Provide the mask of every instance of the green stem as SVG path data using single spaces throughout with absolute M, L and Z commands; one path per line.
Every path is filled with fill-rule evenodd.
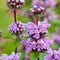
M 15 53 L 17 53 L 17 46 L 15 49 Z

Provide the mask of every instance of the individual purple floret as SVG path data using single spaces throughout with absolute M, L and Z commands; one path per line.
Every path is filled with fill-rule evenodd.
M 25 45 L 26 50 L 26 54 L 30 54 L 28 53 L 32 51 L 42 52 L 49 49 L 47 48 L 50 48 L 50 45 L 54 42 L 46 37 L 44 37 L 38 40 L 37 41 L 31 38 L 26 39 L 28 40 L 24 40 L 23 39 L 22 44 Z
M 50 24 L 46 21 L 42 21 L 44 22 L 38 22 L 38 26 L 32 22 L 27 23 L 26 26 L 29 36 L 35 39 L 39 39 L 40 38 L 49 31 L 46 30 L 50 27 Z
M 18 9 L 22 6 L 25 1 L 26 0 L 7 0 L 7 6 L 11 8 Z
M 14 52 L 12 52 L 12 54 L 8 56 L 7 54 L 3 54 L 0 58 L 2 60 L 20 60 L 20 58 L 21 54 L 19 53 L 14 54 L 16 53 Z
M 24 29 L 24 24 L 17 20 L 16 22 L 12 22 L 10 26 L 9 27 L 10 32 L 14 34 L 20 33 L 21 35 L 23 33 Z
M 60 48 L 57 50 L 59 51 L 50 49 L 49 48 L 47 56 L 45 56 L 44 60 L 60 60 Z

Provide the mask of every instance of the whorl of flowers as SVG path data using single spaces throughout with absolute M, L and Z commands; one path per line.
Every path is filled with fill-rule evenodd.
M 26 0 L 8 0 L 7 3 L 7 5 L 11 8 L 18 9 L 22 6 L 25 1 Z
M 21 35 L 23 33 L 24 29 L 24 24 L 17 20 L 16 22 L 12 22 L 10 26 L 9 27 L 10 32 L 14 34 L 20 33 Z
M 40 14 L 41 13 L 45 10 L 45 6 L 41 4 L 37 5 L 39 4 L 35 4 L 32 9 L 31 7 L 30 9 L 32 12 L 32 13 L 36 14 Z
M 8 56 L 7 54 L 3 54 L 0 58 L 0 60 L 20 60 L 21 53 L 14 54 L 16 53 L 14 52 L 12 52 L 12 54 Z
M 42 52 L 47 50 L 51 47 L 49 46 L 54 42 L 52 41 L 46 37 L 44 37 L 38 40 L 37 41 L 31 38 L 26 39 L 28 40 L 24 40 L 23 39 L 22 44 L 24 44 L 26 49 L 26 54 L 29 54 L 32 50 L 34 53 L 34 51 L 38 52 Z
M 50 26 L 50 24 L 46 21 L 42 21 L 44 22 L 38 22 L 38 26 L 32 22 L 27 23 L 26 27 L 27 29 L 27 31 L 30 37 L 37 39 L 39 39 L 47 33 L 49 31 L 47 30 Z
M 30 38 L 26 39 L 28 40 L 24 40 L 23 39 L 22 44 L 25 45 L 26 50 L 26 54 L 28 54 L 32 51 L 42 52 L 46 50 L 48 50 L 49 46 L 54 42 L 52 41 L 46 37 L 44 36 L 48 31 L 47 30 L 50 26 L 51 25 L 46 22 L 48 21 L 44 21 L 42 22 L 38 22 L 38 26 L 32 22 L 27 23 L 26 27 L 27 29 L 28 35 L 29 33 Z
M 49 49 L 47 56 L 45 56 L 44 60 L 60 60 L 60 47 L 57 52 L 57 50 L 55 50 Z

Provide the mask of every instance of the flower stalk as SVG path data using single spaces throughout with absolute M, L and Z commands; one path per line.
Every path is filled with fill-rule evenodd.
M 38 18 L 36 18 L 33 20 L 34 24 L 36 24 L 38 27 Z
M 14 9 L 14 20 L 16 24 L 16 9 Z

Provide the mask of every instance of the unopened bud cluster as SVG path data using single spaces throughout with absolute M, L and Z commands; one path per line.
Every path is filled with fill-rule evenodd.
M 37 5 L 34 5 L 33 8 L 29 9 L 35 14 L 39 14 L 42 13 L 45 9 L 45 7 L 43 6 L 38 7 Z
M 22 6 L 25 1 L 23 0 L 8 0 L 7 3 L 8 7 L 18 9 Z

